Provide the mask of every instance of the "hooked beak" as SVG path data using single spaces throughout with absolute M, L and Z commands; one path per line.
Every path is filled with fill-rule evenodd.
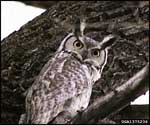
M 86 50 L 84 50 L 82 54 L 82 58 L 83 60 L 87 59 L 88 51 Z

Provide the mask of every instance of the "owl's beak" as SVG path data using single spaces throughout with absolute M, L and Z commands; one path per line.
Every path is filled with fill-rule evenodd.
M 88 51 L 86 50 L 84 50 L 82 54 L 82 56 L 83 60 L 87 59 L 87 57 Z

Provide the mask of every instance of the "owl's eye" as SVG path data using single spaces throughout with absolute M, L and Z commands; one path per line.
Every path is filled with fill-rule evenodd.
M 100 50 L 99 49 L 95 49 L 93 50 L 92 51 L 92 55 L 97 57 L 100 56 Z
M 73 44 L 73 46 L 79 49 L 83 48 L 84 45 L 79 41 L 75 41 Z

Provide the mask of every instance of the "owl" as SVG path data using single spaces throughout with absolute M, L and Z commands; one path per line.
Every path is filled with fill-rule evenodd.
M 52 123 L 61 124 L 65 124 L 72 120 L 78 112 L 81 112 L 87 108 L 89 103 L 92 91 L 92 88 L 95 82 L 100 79 L 104 67 L 107 61 L 108 48 L 113 42 L 115 37 L 111 34 L 103 38 L 101 42 L 96 41 L 84 35 L 85 23 L 81 22 L 79 28 L 75 28 L 75 30 L 67 35 L 63 40 L 60 45 L 58 49 L 54 55 L 45 65 L 28 91 L 26 96 L 25 105 L 26 110 L 25 114 L 22 114 L 20 119 L 19 124 L 43 124 Z

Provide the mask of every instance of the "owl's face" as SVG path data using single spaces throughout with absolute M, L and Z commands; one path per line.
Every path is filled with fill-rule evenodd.
M 62 42 L 58 50 L 58 51 L 65 50 L 69 51 L 76 54 L 77 57 L 80 58 L 81 61 L 92 64 L 93 65 L 96 67 L 100 67 L 99 68 L 103 66 L 104 65 L 105 65 L 107 58 L 107 48 L 106 41 L 108 41 L 113 37 L 111 36 L 105 37 L 101 43 L 90 38 L 85 36 L 82 36 L 76 37 L 76 35 L 72 33 L 68 35 Z M 104 44 L 105 42 L 105 46 Z

